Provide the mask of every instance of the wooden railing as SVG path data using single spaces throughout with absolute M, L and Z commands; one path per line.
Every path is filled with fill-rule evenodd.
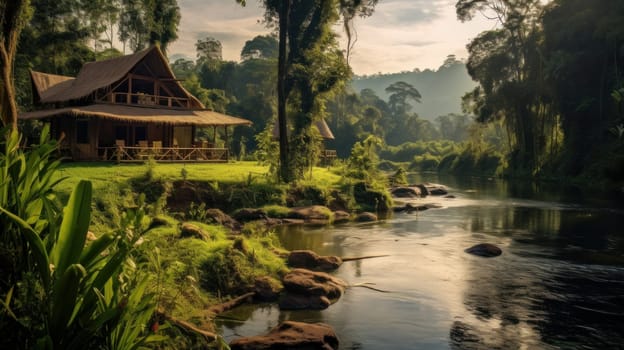
M 153 147 L 119 146 L 99 147 L 98 151 L 102 160 L 108 161 L 125 162 L 133 162 L 144 161 L 150 158 L 160 162 L 227 162 L 229 158 L 229 152 L 227 148 L 212 148 L 194 147 L 190 148 L 172 147 L 163 147 L 157 148 Z
M 337 158 L 337 154 L 336 150 L 323 150 L 320 156 L 320 161 L 322 166 L 327 166 L 331 165 L 333 161 Z
M 130 104 L 146 106 L 176 107 L 183 108 L 190 108 L 190 102 L 188 98 L 164 96 L 150 95 L 142 93 L 111 93 L 109 101 L 115 104 Z

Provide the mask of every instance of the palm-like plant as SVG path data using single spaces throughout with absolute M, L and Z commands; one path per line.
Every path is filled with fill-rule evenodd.
M 53 181 L 53 174 L 59 163 L 49 159 L 55 147 L 47 138 L 47 129 L 39 146 L 29 153 L 23 153 L 19 148 L 19 137 L 15 131 L 8 132 L 5 144 L 5 153 L 0 159 L 0 165 L 3 171 L 0 180 L 0 219 L 5 225 L 5 236 L 15 240 L 14 246 L 19 248 L 20 261 L 29 262 L 22 272 L 30 271 L 35 272 L 43 292 L 41 300 L 21 300 L 18 304 L 41 303 L 43 311 L 41 324 L 33 324 L 25 321 L 34 317 L 12 309 L 13 288 L 19 285 L 20 274 L 16 274 L 2 304 L 6 315 L 27 331 L 35 339 L 24 339 L 25 346 L 46 349 L 81 349 L 95 347 L 115 349 L 134 349 L 147 342 L 162 340 L 159 336 L 149 333 L 147 326 L 156 306 L 145 294 L 145 279 L 126 266 L 134 266 L 130 254 L 139 238 L 143 214 L 143 210 L 130 210 L 124 214 L 120 229 L 113 233 L 104 234 L 87 245 L 86 241 L 91 215 L 92 185 L 87 181 L 79 181 L 61 215 L 54 205 L 52 188 L 59 180 Z

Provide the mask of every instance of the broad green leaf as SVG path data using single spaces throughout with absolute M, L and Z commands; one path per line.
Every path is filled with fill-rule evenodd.
M 50 316 L 50 327 L 53 338 L 62 338 L 64 331 L 71 319 L 76 307 L 77 298 L 80 288 L 81 281 L 87 274 L 86 270 L 79 264 L 72 264 L 64 272 L 59 280 L 56 281 L 53 291 L 54 293 L 53 297 L 52 312 Z
M 51 259 L 55 266 L 58 273 L 63 274 L 66 268 L 70 265 L 78 262 L 82 253 L 85 243 L 91 215 L 91 207 L 92 187 L 91 182 L 82 180 L 77 185 L 71 195 L 68 203 L 64 210 L 64 214 L 58 238 L 51 255 Z
M 104 234 L 96 240 L 90 243 L 83 251 L 80 260 L 81 264 L 86 267 L 90 265 L 95 259 L 115 241 L 115 236 L 112 234 Z

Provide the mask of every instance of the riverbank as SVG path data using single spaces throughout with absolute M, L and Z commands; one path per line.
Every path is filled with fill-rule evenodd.
M 287 186 L 273 183 L 265 175 L 268 169 L 251 162 L 236 162 L 225 164 L 193 164 L 181 165 L 161 164 L 125 165 L 78 163 L 67 163 L 62 165 L 56 175 L 58 179 L 65 178 L 56 188 L 61 199 L 67 196 L 70 188 L 81 179 L 93 182 L 94 192 L 93 214 L 90 229 L 96 238 L 116 228 L 123 219 L 126 211 L 140 209 L 146 213 L 143 232 L 135 253 L 136 268 L 149 276 L 147 290 L 155 295 L 157 315 L 153 321 L 159 333 L 167 335 L 168 339 L 160 348 L 172 348 L 216 345 L 219 340 L 213 321 L 216 315 L 215 308 L 236 298 L 254 293 L 260 280 L 268 280 L 279 289 L 283 277 L 291 270 L 286 264 L 285 255 L 274 229 L 277 224 L 306 222 L 324 225 L 356 219 L 352 214 L 367 208 L 390 208 L 389 198 L 360 184 L 347 182 L 339 174 L 339 169 L 317 168 L 313 169 L 313 179 Z M 217 342 L 206 338 L 206 334 L 217 334 Z

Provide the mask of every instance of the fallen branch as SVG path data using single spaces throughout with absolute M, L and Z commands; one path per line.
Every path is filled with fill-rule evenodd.
M 161 318 L 167 320 L 176 326 L 177 326 L 188 332 L 195 333 L 201 335 L 205 337 L 210 341 L 214 341 L 218 339 L 218 334 L 202 329 L 189 322 L 175 318 L 166 314 L 160 310 L 155 313 Z
M 202 329 L 189 322 L 172 317 L 161 310 L 157 310 L 156 315 L 160 318 L 168 321 L 186 331 L 204 336 L 210 341 L 214 341 L 218 339 L 219 335 L 215 333 Z M 218 315 L 244 303 L 255 295 L 255 292 L 250 292 L 227 302 L 218 305 L 214 305 L 206 310 L 212 315 Z
M 354 257 L 350 258 L 342 258 L 342 261 L 345 262 L 350 261 L 354 261 L 367 259 L 383 257 L 391 256 L 389 255 L 375 255 L 373 256 Z
M 207 309 L 208 312 L 215 315 L 225 312 L 246 302 L 251 298 L 255 297 L 255 292 L 251 292 L 241 296 L 224 303 L 217 305 L 212 306 Z

